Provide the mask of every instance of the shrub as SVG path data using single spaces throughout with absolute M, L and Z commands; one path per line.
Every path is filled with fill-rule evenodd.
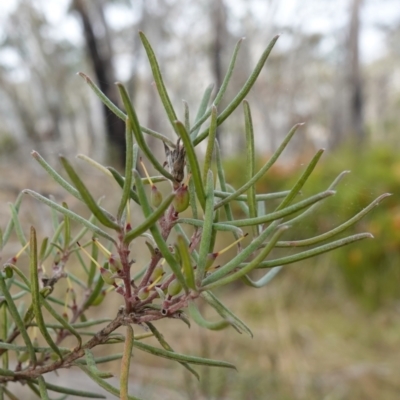
M 105 390 L 122 399 L 135 399 L 128 392 L 129 370 L 133 348 L 178 362 L 198 378 L 192 365 L 236 368 L 228 362 L 175 353 L 153 322 L 163 319 L 189 325 L 191 320 L 207 329 L 217 330 L 229 327 L 252 335 L 250 328 L 220 301 L 214 293 L 216 289 L 239 280 L 254 288 L 264 287 L 283 265 L 312 257 L 359 240 L 372 237 L 370 233 L 360 233 L 333 241 L 331 239 L 355 223 L 386 196 L 381 196 L 360 213 L 335 229 L 308 239 L 284 241 L 280 239 L 288 229 L 312 214 L 322 201 L 334 195 L 342 173 L 324 190 L 300 201 L 295 200 L 324 151 L 319 150 L 290 190 L 276 193 L 256 194 L 255 185 L 277 160 L 301 124 L 295 125 L 269 160 L 256 173 L 253 128 L 250 107 L 245 97 L 256 80 L 278 37 L 271 41 L 243 88 L 222 112 L 216 112 L 232 74 L 239 45 L 235 49 L 226 77 L 213 102 L 209 108 L 210 90 L 206 91 L 192 127 L 186 112 L 185 122 L 179 121 L 169 98 L 153 50 L 142 32 L 141 39 L 146 50 L 161 101 L 178 140 L 172 141 L 160 133 L 141 127 L 133 106 L 123 85 L 117 84 L 127 114 L 109 101 L 86 75 L 81 74 L 100 99 L 117 115 L 125 121 L 127 150 L 124 176 L 114 169 L 89 161 L 121 185 L 116 211 L 107 211 L 93 196 L 84 182 L 84 178 L 64 156 L 59 157 L 70 182 L 66 180 L 36 152 L 31 152 L 34 158 L 63 189 L 87 206 L 93 215 L 87 219 L 68 207 L 29 189 L 22 191 L 50 207 L 55 217 L 55 236 L 38 241 L 35 228 L 31 227 L 29 241 L 24 238 L 24 226 L 18 216 L 22 195 L 12 207 L 12 218 L 2 235 L 2 247 L 6 244 L 14 229 L 23 247 L 17 255 L 3 264 L 0 274 L 0 302 L 2 367 L 0 371 L 0 395 L 14 398 L 6 384 L 11 381 L 26 383 L 33 392 L 45 399 L 50 391 L 86 397 L 104 397 L 84 390 L 56 386 L 45 380 L 45 373 L 71 367 L 79 368 Z M 226 181 L 216 137 L 216 129 L 242 103 L 243 107 L 247 145 L 246 167 L 241 165 L 247 181 L 238 189 L 232 188 Z M 218 232 L 227 232 L 232 235 L 238 252 L 220 266 L 216 260 L 222 252 L 214 249 Z M 113 374 L 99 371 L 97 364 L 121 359 L 120 388 L 114 387 L 105 380 Z M 162 142 L 166 152 L 166 162 L 161 164 L 147 145 L 144 134 L 152 135 Z M 124 353 L 95 358 L 91 350 L 100 345 L 112 346 L 122 341 L 124 345 Z M 222 317 L 217 321 L 209 321 L 203 317 L 197 305 L 200 297 Z M 287 256 L 266 259 L 276 247 L 304 247 L 312 248 Z M 121 295 L 121 306 L 115 310 L 103 305 L 110 290 Z M 136 168 L 138 162 L 150 163 L 160 175 L 142 177 Z M 204 162 L 201 166 L 194 147 L 208 138 Z M 130 253 L 148 252 L 147 262 L 141 266 L 135 264 Z M 143 222 L 132 224 L 131 210 L 134 204 L 143 214 Z M 66 269 L 75 256 L 79 261 L 82 271 L 75 275 Z M 234 201 L 241 205 L 245 217 L 235 219 L 231 211 Z M 25 273 L 19 257 L 24 251 L 29 253 L 29 272 Z M 102 308 L 103 319 L 89 319 L 89 312 L 95 307 Z M 254 269 L 268 269 L 267 273 L 255 282 L 250 275 Z M 278 205 L 272 212 L 265 213 L 264 203 L 276 198 Z M 162 180 L 170 183 L 168 193 L 163 197 L 157 185 Z M 161 347 L 152 346 L 143 342 L 147 336 L 155 336 Z M 140 335 L 134 334 L 133 326 L 147 326 L 148 333 Z M 62 347 L 64 339 L 74 337 L 76 342 L 73 348 Z M 147 249 L 137 248 L 135 241 L 145 237 Z M 27 309 L 22 301 L 30 297 L 32 301 Z M 208 120 L 210 126 L 201 131 L 201 125 Z M 73 235 L 72 225 L 82 228 Z M 38 330 L 44 345 L 38 346 Z M 16 367 L 11 367 L 10 359 L 16 360 Z M 126 334 L 115 332 L 122 327 Z M 16 343 L 20 336 L 24 344 Z

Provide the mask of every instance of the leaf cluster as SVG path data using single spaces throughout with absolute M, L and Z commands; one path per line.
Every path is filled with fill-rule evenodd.
M 260 170 L 255 170 L 255 140 L 250 104 L 244 99 L 254 84 L 278 38 L 273 38 L 242 88 L 223 110 L 217 110 L 232 76 L 241 41 L 236 46 L 223 83 L 210 105 L 212 90 L 207 87 L 192 125 L 188 107 L 185 103 L 185 119 L 180 121 L 170 99 L 155 55 L 145 35 L 140 33 L 160 98 L 176 140 L 142 126 L 125 87 L 117 83 L 125 111 L 114 105 L 86 75 L 80 74 L 109 109 L 125 121 L 127 147 L 124 176 L 111 167 L 105 167 L 86 157 L 81 157 L 116 181 L 121 187 L 116 210 L 106 210 L 94 197 L 84 182 L 84 178 L 67 158 L 59 156 L 67 181 L 35 151 L 33 157 L 59 185 L 89 209 L 92 217 L 85 218 L 68 207 L 29 188 L 22 191 L 50 207 L 54 224 L 54 236 L 38 242 L 35 228 L 31 227 L 28 241 L 24 235 L 24 227 L 18 216 L 22 194 L 11 207 L 12 219 L 1 237 L 1 247 L 6 244 L 12 231 L 16 233 L 25 252 L 29 255 L 28 276 L 18 261 L 20 253 L 5 263 L 0 271 L 0 354 L 2 361 L 0 372 L 0 398 L 14 398 L 6 383 L 12 381 L 24 382 L 39 397 L 49 399 L 49 392 L 93 398 L 105 398 L 101 395 L 81 390 L 55 386 L 46 380 L 45 373 L 68 367 L 79 368 L 102 388 L 121 399 L 137 399 L 128 393 L 129 370 L 134 349 L 178 362 L 195 376 L 200 377 L 191 365 L 203 365 L 228 368 L 236 368 L 230 363 L 176 353 L 153 322 L 162 319 L 179 320 L 190 326 L 190 320 L 207 329 L 218 330 L 231 327 L 240 333 L 252 334 L 250 328 L 216 297 L 214 290 L 239 280 L 252 287 L 261 288 L 270 282 L 283 265 L 312 257 L 371 236 L 368 232 L 334 240 L 334 237 L 355 223 L 383 199 L 384 194 L 361 212 L 333 230 L 308 239 L 286 241 L 282 238 L 288 229 L 311 215 L 325 199 L 334 195 L 343 172 L 323 191 L 301 200 L 298 196 L 324 151 L 318 151 L 290 190 L 277 193 L 258 194 L 254 187 L 278 159 L 301 124 L 294 125 L 276 151 Z M 241 105 L 243 109 L 245 125 L 247 162 L 245 167 L 246 183 L 238 188 L 232 188 L 226 180 L 215 130 Z M 104 300 L 112 290 L 121 296 L 121 307 L 103 319 L 92 320 L 87 316 L 91 307 L 104 307 Z M 227 262 L 218 266 L 217 258 L 224 250 L 216 251 L 216 238 L 221 231 L 230 233 L 237 253 Z M 97 364 L 121 359 L 120 387 L 114 387 L 107 380 L 112 374 L 99 371 Z M 95 357 L 91 350 L 100 345 L 111 345 L 124 342 L 124 352 L 104 357 Z M 148 252 L 147 263 L 138 269 L 131 255 L 139 251 L 135 241 L 140 237 L 145 238 Z M 162 142 L 166 153 L 166 161 L 163 165 L 154 155 L 146 141 L 147 134 Z M 219 320 L 210 321 L 204 318 L 198 306 L 200 298 L 219 314 Z M 308 247 L 290 256 L 274 258 L 271 254 L 276 247 Z M 160 175 L 142 177 L 136 167 L 144 158 Z M 131 218 L 131 204 L 139 205 L 144 221 L 135 225 Z M 78 277 L 67 268 L 72 257 L 76 257 L 83 269 Z M 163 198 L 156 185 L 160 181 L 170 182 L 170 192 Z M 200 161 L 195 147 L 207 139 L 204 162 Z M 238 202 L 245 217 L 235 218 L 232 208 L 233 202 Z M 257 269 L 268 269 L 264 276 L 254 282 L 251 273 Z M 75 348 L 60 347 L 67 337 L 75 337 Z M 147 344 L 142 340 L 153 335 L 159 343 L 158 347 Z M 139 325 L 146 327 L 148 334 L 136 335 L 133 329 Z M 64 300 L 55 294 L 58 287 L 67 287 Z M 11 354 L 17 361 L 17 367 L 11 367 Z M 272 199 L 278 200 L 278 205 L 270 210 Z M 125 335 L 115 331 L 124 326 Z M 24 345 L 16 344 L 20 336 Z M 74 235 L 72 227 L 80 227 Z

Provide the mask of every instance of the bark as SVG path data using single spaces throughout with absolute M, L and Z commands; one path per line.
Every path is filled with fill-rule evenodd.
M 101 4 L 97 4 L 97 10 L 100 14 L 99 21 L 94 21 L 88 10 L 85 0 L 73 0 L 73 7 L 78 13 L 82 22 L 87 51 L 93 67 L 99 87 L 113 103 L 118 105 L 119 101 L 118 92 L 115 85 L 115 75 L 113 65 L 113 55 L 111 49 L 109 38 L 96 36 L 94 24 L 99 23 L 103 25 L 103 30 L 106 34 L 108 27 L 104 25 L 106 21 L 104 17 L 104 11 Z M 121 166 L 124 162 L 126 148 L 125 137 L 125 126 L 124 122 L 114 114 L 103 104 L 103 112 L 107 136 L 109 141 L 117 151 L 118 162 Z
M 349 139 L 359 144 L 365 139 L 364 117 L 363 112 L 364 107 L 363 88 L 363 83 L 359 55 L 360 15 L 362 0 L 352 0 L 350 13 L 345 58 L 343 64 L 339 69 L 336 87 L 336 92 L 334 108 L 332 129 L 333 133 L 331 144 L 336 147 L 345 140 Z

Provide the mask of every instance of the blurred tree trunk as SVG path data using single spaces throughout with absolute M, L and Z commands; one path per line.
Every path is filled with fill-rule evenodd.
M 362 77 L 360 65 L 359 54 L 360 13 L 363 0 L 351 0 L 350 16 L 348 34 L 346 38 L 346 45 L 345 56 L 343 64 L 343 72 L 341 72 L 342 68 L 339 68 L 338 84 L 336 86 L 336 92 L 334 108 L 334 113 L 332 129 L 333 133 L 331 144 L 335 147 L 348 138 L 360 144 L 364 140 L 365 136 L 363 110 L 364 106 Z
M 222 63 L 224 54 L 224 44 L 227 40 L 226 13 L 226 8 L 223 0 L 214 0 L 210 9 L 211 13 L 210 17 L 211 19 L 213 37 L 212 38 L 211 53 L 212 69 L 214 77 L 216 91 L 218 91 L 222 84 L 224 76 Z M 217 129 L 216 138 L 220 144 L 220 128 Z M 223 153 L 223 148 L 221 145 L 221 150 Z
M 350 23 L 349 46 L 349 86 L 351 94 L 350 103 L 350 133 L 355 136 L 357 142 L 361 142 L 365 138 L 363 115 L 363 93 L 359 54 L 360 19 L 360 12 L 362 0 L 353 0 Z
M 113 54 L 109 35 L 109 31 L 104 14 L 104 6 L 102 1 L 98 1 L 91 3 L 96 9 L 98 16 L 96 19 L 90 11 L 89 4 L 84 0 L 73 0 L 73 7 L 78 13 L 81 19 L 83 27 L 87 50 L 94 69 L 99 87 L 112 102 L 118 105 L 119 101 L 117 89 L 115 85 L 115 75 L 113 65 Z M 126 146 L 125 139 L 125 129 L 124 122 L 103 105 L 103 110 L 107 136 L 110 143 L 116 150 L 118 159 L 117 163 L 122 165 L 124 163 Z M 97 32 L 102 32 L 102 36 Z

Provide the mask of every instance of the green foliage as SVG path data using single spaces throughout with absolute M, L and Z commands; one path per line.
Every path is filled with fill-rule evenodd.
M 314 173 L 312 179 L 304 189 L 303 196 L 310 191 L 320 191 L 326 187 L 326 182 L 333 179 L 338 170 L 348 168 L 351 172 L 341 184 L 343 190 L 339 190 L 334 201 L 328 202 L 323 209 L 292 233 L 296 237 L 303 236 L 334 227 L 339 223 L 346 221 L 367 208 L 377 194 L 387 192 L 393 194 L 382 206 L 375 209 L 372 218 L 348 228 L 347 232 L 354 234 L 366 229 L 374 235 L 375 240 L 361 243 L 356 247 L 345 247 L 333 253 L 330 260 L 336 265 L 335 269 L 341 276 L 349 292 L 353 295 L 369 310 L 374 310 L 382 306 L 387 305 L 400 298 L 398 287 L 400 276 L 400 259 L 398 251 L 400 247 L 400 208 L 396 199 L 400 194 L 400 165 L 397 152 L 386 145 L 375 146 L 357 150 L 350 144 L 336 150 L 329 155 Z M 283 191 L 294 182 L 296 166 L 292 168 L 276 167 L 268 177 L 260 182 L 258 189 L 262 191 Z M 227 160 L 224 165 L 229 179 L 239 185 L 245 180 L 238 180 L 237 160 Z M 260 165 L 262 160 L 257 159 Z M 297 164 L 302 164 L 300 159 Z
M 254 164 L 255 148 L 250 105 L 244 99 L 255 82 L 277 39 L 272 40 L 241 90 L 220 114 L 216 107 L 224 94 L 233 70 L 239 46 L 235 50 L 226 78 L 213 104 L 206 108 L 210 94 L 208 87 L 191 128 L 187 106 L 184 123 L 179 121 L 168 94 L 154 53 L 145 35 L 140 33 L 148 57 L 161 101 L 177 138 L 173 141 L 142 126 L 124 87 L 117 83 L 127 115 L 105 97 L 89 78 L 81 74 L 89 85 L 110 110 L 125 121 L 127 150 L 125 176 L 92 160 L 88 160 L 120 185 L 121 191 L 116 194 L 116 209 L 106 210 L 87 187 L 85 173 L 79 173 L 69 160 L 60 155 L 60 162 L 68 177 L 68 182 L 36 152 L 31 152 L 34 158 L 62 188 L 86 206 L 93 216 L 86 218 L 68 207 L 29 189 L 23 191 L 49 207 L 54 224 L 54 237 L 39 242 L 35 228 L 31 227 L 28 242 L 24 223 L 19 218 L 20 196 L 11 208 L 12 218 L 1 237 L 2 248 L 6 245 L 13 229 L 21 243 L 22 251 L 4 264 L 0 274 L 0 293 L 1 343 L 0 395 L 10 397 L 6 384 L 11 381 L 27 382 L 32 391 L 43 398 L 50 398 L 48 391 L 92 398 L 105 398 L 87 391 L 58 387 L 46 381 L 45 373 L 71 367 L 79 368 L 91 379 L 108 392 L 123 399 L 137 399 L 128 393 L 129 369 L 133 352 L 141 351 L 179 363 L 197 378 L 198 374 L 191 365 L 200 365 L 235 369 L 231 363 L 175 352 L 153 322 L 167 318 L 170 324 L 183 323 L 191 327 L 185 309 L 194 322 L 206 329 L 217 330 L 230 327 L 253 336 L 250 328 L 218 299 L 213 290 L 239 280 L 254 288 L 264 287 L 276 274 L 282 265 L 296 262 L 372 236 L 368 233 L 360 233 L 334 240 L 335 236 L 358 221 L 366 212 L 351 219 L 338 230 L 332 230 L 304 241 L 282 239 L 293 226 L 315 211 L 320 203 L 334 195 L 338 179 L 309 197 L 299 195 L 322 154 L 319 150 L 299 178 L 284 192 L 257 194 L 256 185 L 277 160 L 301 124 L 295 125 L 269 160 L 257 171 Z M 228 184 L 215 137 L 216 130 L 243 101 L 247 146 L 247 163 L 240 164 L 242 171 L 247 164 L 246 181 L 237 190 Z M 225 264 L 219 265 L 213 261 L 224 251 L 215 249 L 216 237 L 222 231 L 231 234 L 237 251 Z M 120 359 L 120 388 L 114 387 L 105 380 L 113 374 L 98 370 L 97 364 Z M 165 165 L 155 158 L 146 141 L 146 134 L 152 134 L 165 147 L 166 159 Z M 125 342 L 123 353 L 96 358 L 91 350 L 100 345 L 113 346 Z M 162 175 L 143 178 L 136 169 L 139 154 Z M 200 297 L 221 317 L 215 321 L 206 320 L 196 305 Z M 156 199 L 151 195 L 158 181 L 169 181 L 170 193 Z M 114 309 L 104 306 L 104 300 L 111 290 L 120 295 L 120 308 Z M 208 137 L 205 161 L 202 166 L 195 146 Z M 275 248 L 296 248 L 302 246 L 308 249 L 276 257 Z M 136 264 L 131 255 L 148 250 L 146 262 L 141 266 Z M 253 281 L 250 274 L 256 269 L 274 268 L 257 281 Z M 142 223 L 132 223 L 131 209 L 133 205 L 141 211 Z M 90 310 L 94 307 L 101 307 L 104 319 L 90 320 Z M 28 273 L 19 260 L 23 250 L 29 254 Z M 147 326 L 151 334 L 137 335 L 133 330 L 138 326 Z M 143 339 L 153 335 L 159 343 L 158 347 L 143 343 Z M 235 204 L 241 204 L 243 214 L 235 219 L 232 209 Z M 63 342 L 70 336 L 75 337 L 74 348 L 62 347 Z M 82 271 L 72 273 L 69 267 L 73 260 L 78 261 Z M 146 240 L 147 249 L 135 241 L 140 237 Z M 209 119 L 210 126 L 201 131 L 201 125 Z M 124 325 L 126 335 L 115 332 Z M 271 198 L 278 203 L 270 208 Z

